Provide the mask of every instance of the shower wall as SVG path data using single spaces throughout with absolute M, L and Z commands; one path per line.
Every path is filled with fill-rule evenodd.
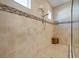
M 66 46 L 66 47 L 68 50 L 67 49 L 68 57 L 70 56 L 70 48 L 71 34 L 71 24 L 66 22 L 70 22 L 71 20 L 71 1 L 68 2 L 63 4 L 59 6 L 54 8 L 54 18 L 59 24 L 56 25 L 55 37 L 56 36 L 59 38 L 60 42 L 60 43 L 62 46 Z M 66 50 L 65 48 L 64 51 Z
M 0 9 L 0 57 L 68 57 L 68 48 L 65 46 L 61 44 L 55 45 L 51 44 L 51 38 L 53 37 L 54 31 L 54 25 L 48 24 L 46 24 L 46 28 L 45 31 L 41 22 L 34 19 L 30 19 L 30 18 L 18 15 L 11 13 L 5 12 L 7 11 L 1 11 Z M 32 14 L 36 16 L 40 17 L 40 11 L 37 9 L 41 6 L 39 5 L 43 5 L 45 10 L 47 10 L 45 11 L 51 10 L 51 14 L 52 13 L 52 9 L 51 7 L 46 0 L 32 0 L 32 9 L 30 10 L 18 4 L 13 0 L 0 0 L 0 4 L 1 3 L 5 4 L 11 7 L 13 7 L 17 9 L 25 12 L 28 13 Z M 52 21 L 50 22 L 53 22 L 53 18 L 52 16 Z
M 58 38 L 59 36 L 60 42 L 60 44 L 65 45 L 68 47 L 70 45 L 71 35 L 71 24 L 67 23 L 65 23 L 71 21 L 71 2 L 68 2 L 64 4 L 54 8 L 54 19 L 58 22 L 60 23 L 57 25 L 56 24 L 56 29 L 55 33 L 57 34 L 55 34 Z
M 48 56 L 44 54 L 45 56 L 41 56 L 42 52 L 41 54 L 41 51 L 47 48 L 51 45 L 50 40 L 53 35 L 53 31 L 52 31 L 53 29 L 51 24 L 47 24 L 46 27 L 46 28 L 45 32 L 42 24 L 42 22 L 32 19 L 22 16 L 14 14 L 9 13 L 4 11 L 0 11 L 0 57 L 45 57 L 47 56 L 48 58 Z M 27 13 L 33 14 L 34 15 L 38 15 L 36 16 L 40 17 L 40 13 L 39 15 L 40 11 L 38 9 L 41 4 L 43 4 L 43 6 L 45 6 L 42 2 L 38 0 L 39 1 L 32 0 L 32 1 L 34 5 L 32 5 L 32 8 L 37 8 L 32 10 L 32 11 L 16 3 L 15 1 L 11 0 L 0 0 L 0 3 L 6 4 L 7 5 L 18 9 Z M 51 8 L 50 5 L 46 4 L 50 7 L 49 8 Z M 46 9 L 44 10 L 48 10 L 48 8 Z M 44 2 L 46 2 L 45 0 Z M 34 10 L 36 11 L 33 11 Z

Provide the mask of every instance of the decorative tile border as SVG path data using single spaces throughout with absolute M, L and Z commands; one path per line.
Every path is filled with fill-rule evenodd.
M 31 14 L 29 14 L 25 12 L 19 10 L 15 8 L 8 6 L 4 4 L 0 3 L 0 10 L 3 11 L 4 11 L 15 14 L 22 16 L 23 16 L 33 19 L 40 21 L 44 20 L 40 18 Z M 44 22 L 51 24 L 55 24 L 47 21 L 46 21 Z
M 31 14 L 24 12 L 12 7 L 8 6 L 4 4 L 0 3 L 0 10 L 3 11 L 4 11 L 15 14 L 26 17 L 36 20 L 41 21 L 42 21 L 44 20 L 40 18 Z M 62 22 L 56 22 L 54 23 L 47 21 L 44 22 L 55 25 L 58 24 L 66 24 L 71 23 L 75 23 L 79 22 L 79 20 L 75 21 L 70 22 L 72 21 Z

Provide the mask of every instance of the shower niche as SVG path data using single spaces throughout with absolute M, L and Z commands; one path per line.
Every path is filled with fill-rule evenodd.
M 51 42 L 53 44 L 59 44 L 59 38 L 57 37 L 52 37 Z

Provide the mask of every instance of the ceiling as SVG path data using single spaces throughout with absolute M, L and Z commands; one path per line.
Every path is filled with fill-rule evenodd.
M 71 0 L 48 0 L 49 2 L 52 6 L 53 7 L 55 7 L 63 4 Z

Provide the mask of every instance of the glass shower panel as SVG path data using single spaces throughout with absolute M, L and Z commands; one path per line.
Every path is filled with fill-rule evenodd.
M 73 45 L 74 49 L 73 54 L 74 52 L 74 57 L 79 57 L 79 23 L 74 23 L 73 26 Z
M 77 21 L 73 23 L 73 47 L 74 51 L 73 49 L 74 57 L 79 57 L 79 0 L 74 0 L 74 1 L 73 5 L 74 3 L 73 8 L 73 21 Z

